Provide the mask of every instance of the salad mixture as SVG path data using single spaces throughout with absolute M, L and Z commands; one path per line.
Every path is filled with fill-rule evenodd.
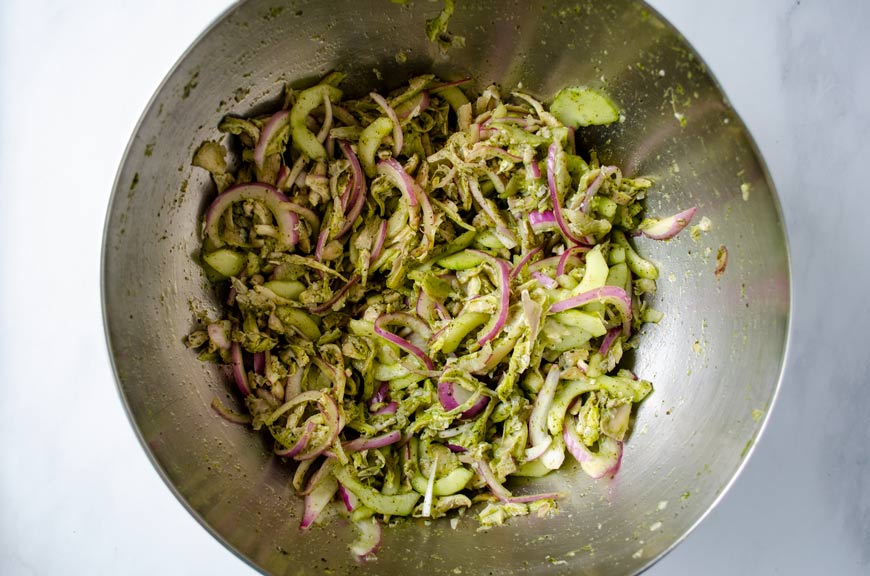
M 575 150 L 575 128 L 619 121 L 619 111 L 605 95 L 588 88 L 566 88 L 548 106 L 520 91 L 503 96 L 495 85 L 470 100 L 457 82 L 444 82 L 427 74 L 385 97 L 374 92 L 361 99 L 343 100 L 340 73 L 332 73 L 310 89 L 286 91 L 282 109 L 272 115 L 248 118 L 228 116 L 220 123 L 234 154 L 218 142 L 206 142 L 195 152 L 194 163 L 210 172 L 219 193 L 204 216 L 202 264 L 227 299 L 221 319 L 201 317 L 205 327 L 187 338 L 203 359 L 231 365 L 235 383 L 249 414 L 235 413 L 216 398 L 213 406 L 223 417 L 271 434 L 276 455 L 296 463 L 292 485 L 305 500 L 302 528 L 306 530 L 333 499 L 341 502 L 361 532 L 353 550 L 360 558 L 372 557 L 380 540 L 380 521 L 408 516 L 431 518 L 464 514 L 472 507 L 483 527 L 499 524 L 512 516 L 553 511 L 562 493 L 513 493 L 504 483 L 512 476 L 540 477 L 560 468 L 569 456 L 593 479 L 616 475 L 633 407 L 651 393 L 652 385 L 619 365 L 625 351 L 638 346 L 637 328 L 662 316 L 643 301 L 656 288 L 657 268 L 636 252 L 629 239 L 640 234 L 655 239 L 670 239 L 690 222 L 695 208 L 661 219 L 641 219 L 642 201 L 652 182 L 624 176 L 620 170 Z

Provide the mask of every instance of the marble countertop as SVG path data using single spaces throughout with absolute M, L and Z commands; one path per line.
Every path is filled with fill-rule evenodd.
M 172 64 L 206 25 L 228 5 L 227 0 L 116 2 L 105 0 L 0 2 L 0 333 L 0 379 L 5 394 L 0 406 L 0 573 L 5 575 L 92 574 L 251 574 L 255 573 L 201 528 L 164 485 L 139 446 L 120 404 L 106 353 L 100 312 L 99 255 L 105 207 L 122 151 L 146 102 Z M 868 349 L 870 262 L 865 209 L 870 158 L 870 36 L 870 3 L 862 0 L 734 0 L 730 2 L 655 0 L 651 3 L 685 35 L 710 66 L 755 137 L 779 191 L 790 236 L 795 297 L 790 352 L 778 404 L 752 459 L 718 507 L 679 547 L 646 573 L 651 575 L 810 574 L 870 574 L 870 432 L 864 414 L 870 399 L 870 355 Z

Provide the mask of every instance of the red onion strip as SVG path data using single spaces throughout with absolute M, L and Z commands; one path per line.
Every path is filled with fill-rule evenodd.
M 380 228 L 373 249 L 371 253 L 369 265 L 373 265 L 375 261 L 379 258 L 383 250 L 385 243 L 387 234 L 388 224 L 387 220 L 382 220 Z
M 331 102 L 327 92 L 324 92 L 324 119 L 321 128 L 316 137 L 318 142 L 323 143 L 326 139 L 333 124 L 333 112 Z
M 257 167 L 262 169 L 264 164 L 266 151 L 273 138 L 284 128 L 289 124 L 290 114 L 290 110 L 282 110 L 272 115 L 263 127 L 261 131 L 253 153 L 253 158 Z
M 493 270 L 495 283 L 499 291 L 499 304 L 497 309 L 498 315 L 493 317 L 493 321 L 482 329 L 483 334 L 478 341 L 478 345 L 482 346 L 494 338 L 501 331 L 505 324 L 507 319 L 510 302 L 510 267 L 504 260 L 491 256 L 482 251 L 472 250 L 472 252 L 480 256 L 489 263 Z
M 581 253 L 586 252 L 590 250 L 590 248 L 586 246 L 575 246 L 565 250 L 560 257 L 557 267 L 557 277 L 565 274 L 565 268 L 570 256 L 574 253 L 580 252 Z
M 630 323 L 632 315 L 631 302 L 630 298 L 622 288 L 614 286 L 606 286 L 584 292 L 553 304 L 550 308 L 550 312 L 555 313 L 578 307 L 593 301 L 608 302 L 616 306 L 622 315 L 623 319 L 623 331 L 626 332 L 626 328 L 630 329 Z
M 611 328 L 607 333 L 604 338 L 600 347 L 599 351 L 602 356 L 606 355 L 616 338 L 620 331 L 620 328 Z
M 554 289 L 558 287 L 558 283 L 553 279 L 545 275 L 539 271 L 535 271 L 530 274 L 536 280 L 543 286 L 548 289 Z
M 698 208 L 693 207 L 670 216 L 659 220 L 653 220 L 641 223 L 640 232 L 651 239 L 660 240 L 667 240 L 673 238 L 689 224 Z
M 542 246 L 538 246 L 530 251 L 525 255 L 522 258 L 513 269 L 510 274 L 510 279 L 512 280 L 516 278 L 521 272 L 531 259 L 542 250 Z
M 472 394 L 463 388 L 448 380 L 443 380 L 438 383 L 437 389 L 439 402 L 446 411 L 451 411 L 466 403 L 471 398 Z M 469 408 L 460 414 L 460 419 L 467 419 L 476 415 L 487 406 L 490 400 L 489 396 L 481 395 L 479 399 Z
M 219 234 L 219 223 L 224 212 L 236 202 L 244 200 L 254 200 L 262 203 L 272 214 L 277 224 L 279 233 L 279 239 L 288 246 L 294 246 L 297 240 L 296 227 L 298 220 L 294 216 L 295 208 L 303 209 L 290 201 L 287 197 L 272 186 L 264 183 L 249 183 L 235 186 L 218 195 L 207 210 L 205 218 L 205 233 L 218 249 L 225 244 Z
M 251 394 L 248 384 L 247 375 L 243 363 L 243 358 L 240 344 L 237 342 L 233 342 L 231 349 L 233 371 L 234 379 L 241 394 L 246 397 Z
M 435 365 L 426 353 L 419 348 L 403 338 L 386 330 L 384 326 L 394 323 L 409 322 L 405 317 L 411 318 L 410 315 L 401 313 L 394 313 L 390 314 L 383 314 L 374 322 L 374 330 L 379 336 L 420 359 L 428 370 L 435 370 Z M 421 320 L 419 324 L 423 324 Z
M 342 207 L 346 212 L 348 204 L 353 204 L 357 194 L 361 191 L 365 189 L 365 178 L 358 158 L 349 144 L 345 141 L 339 141 L 339 146 L 344 154 L 349 160 L 351 168 L 353 187 L 349 197 L 346 202 L 344 196 L 342 196 Z
M 257 352 L 253 354 L 253 371 L 257 374 L 262 375 L 265 370 L 265 352 Z
M 309 420 L 304 432 L 293 446 L 289 448 L 281 448 L 277 442 L 276 443 L 274 449 L 275 454 L 281 457 L 294 457 L 303 451 L 309 442 L 315 426 L 314 422 Z
M 548 148 L 547 167 L 547 178 L 550 195 L 553 206 L 553 213 L 557 223 L 563 234 L 570 240 L 576 244 L 583 244 L 583 241 L 571 233 L 561 213 L 561 206 L 559 200 L 555 179 L 556 163 L 556 156 L 558 149 L 558 145 L 554 143 Z
M 403 135 L 401 125 L 395 111 L 383 97 L 373 91 L 370 96 L 378 105 L 382 109 L 393 124 L 393 156 L 398 158 L 403 146 Z
M 411 207 L 417 206 L 418 201 L 415 189 L 416 185 L 411 177 L 407 173 L 398 161 L 393 158 L 387 158 L 377 163 L 377 171 L 388 178 L 402 193 L 406 198 Z
M 380 448 L 399 442 L 401 439 L 401 433 L 395 429 L 394 431 L 378 436 L 370 438 L 359 438 L 342 444 L 342 449 L 346 452 L 355 452 Z

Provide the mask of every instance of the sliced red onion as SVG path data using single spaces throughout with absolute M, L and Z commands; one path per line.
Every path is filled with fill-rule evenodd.
M 347 216 L 344 224 L 337 235 L 337 238 L 340 238 L 351 229 L 356 220 L 359 216 L 365 204 L 366 196 L 366 189 L 364 186 L 359 192 L 352 207 L 350 212 Z
M 377 404 L 385 402 L 389 400 L 389 386 L 387 382 L 383 382 L 378 389 L 373 395 L 371 399 L 370 404 Z
M 319 218 L 312 210 L 291 202 L 287 204 L 287 209 L 301 217 L 305 220 L 313 234 L 319 229 L 320 223 Z
M 482 478 L 489 488 L 492 493 L 500 500 L 504 502 L 509 502 L 512 495 L 510 491 L 499 482 L 488 463 L 480 459 L 467 459 L 467 457 L 459 456 L 460 460 L 470 464 L 477 474 Z
M 591 249 L 587 246 L 574 246 L 567 249 L 560 255 L 559 261 L 557 267 L 557 277 L 565 274 L 566 265 L 571 255 L 577 253 L 581 253 L 589 251 Z
M 443 380 L 438 383 L 438 398 L 443 408 L 447 411 L 451 411 L 465 404 L 472 397 L 472 393 L 448 380 Z M 480 395 L 479 399 L 469 408 L 460 414 L 460 419 L 466 419 L 474 417 L 486 407 L 490 400 L 488 396 L 484 395 Z
M 689 224 L 697 210 L 696 206 L 667 217 L 659 220 L 649 219 L 642 222 L 639 228 L 644 235 L 652 239 L 659 240 L 667 240 L 673 238 Z
M 336 479 L 330 475 L 317 485 L 313 491 L 304 497 L 304 514 L 299 528 L 303 531 L 307 529 L 313 524 L 317 517 L 332 499 L 338 489 L 338 483 Z
M 294 246 L 298 239 L 296 231 L 298 220 L 295 216 L 296 208 L 301 208 L 290 202 L 286 196 L 270 185 L 262 183 L 249 183 L 235 186 L 218 195 L 207 210 L 205 218 L 205 233 L 215 246 L 219 248 L 224 245 L 219 233 L 219 223 L 222 215 L 231 205 L 238 201 L 251 199 L 261 202 L 273 215 L 276 221 L 279 233 L 278 238 L 287 246 Z
M 510 305 L 510 266 L 503 260 L 492 256 L 484 252 L 476 250 L 470 251 L 479 256 L 493 268 L 494 280 L 499 293 L 499 304 L 497 308 L 498 315 L 492 317 L 491 321 L 487 323 L 481 331 L 483 334 L 478 341 L 478 345 L 482 346 L 497 336 L 503 328 L 506 322 Z
M 371 253 L 369 265 L 371 266 L 380 256 L 384 248 L 387 234 L 388 224 L 387 220 L 382 220 L 373 249 Z
M 539 246 L 526 253 L 513 269 L 510 274 L 510 279 L 512 280 L 516 278 L 532 258 L 542 250 L 542 246 Z
M 395 186 L 399 189 L 406 198 L 411 207 L 417 206 L 418 200 L 415 191 L 415 183 L 398 161 L 394 158 L 388 158 L 378 162 L 377 167 L 378 173 L 383 175 Z
M 370 96 L 378 105 L 382 109 L 393 124 L 393 138 L 394 142 L 393 147 L 393 156 L 398 157 L 402 149 L 404 140 L 401 125 L 395 111 L 384 98 L 375 92 L 371 92 Z
M 345 452 L 354 452 L 381 448 L 395 443 L 401 441 L 401 433 L 398 431 L 393 431 L 382 435 L 370 438 L 359 438 L 342 444 L 342 447 Z
M 536 180 L 541 178 L 540 168 L 536 159 L 533 157 L 527 168 L 530 170 L 532 178 Z
M 413 100 L 400 105 L 399 108 L 395 109 L 398 116 L 402 119 L 406 119 L 415 117 L 427 109 L 430 103 L 429 92 L 424 90 L 419 93 Z
M 289 124 L 290 114 L 290 110 L 282 110 L 272 115 L 263 127 L 253 153 L 253 158 L 255 163 L 258 168 L 262 169 L 265 161 L 266 150 L 273 139 Z
M 378 416 L 395 414 L 398 408 L 398 402 L 389 402 L 379 409 L 373 412 L 373 415 Z
M 555 216 L 552 211 L 541 212 L 537 211 L 531 211 L 528 216 L 529 222 L 534 232 L 539 234 L 546 231 L 557 230 L 559 226 Z
M 553 205 L 553 213 L 557 223 L 563 234 L 570 240 L 577 244 L 583 244 L 583 241 L 572 233 L 568 227 L 562 215 L 555 179 L 556 163 L 556 155 L 558 151 L 558 144 L 554 142 L 548 149 L 547 166 L 547 177 L 551 200 Z
M 554 289 L 558 287 L 558 283 L 553 279 L 547 276 L 539 271 L 535 271 L 531 273 L 532 278 L 536 280 L 543 286 L 548 289 Z
M 526 449 L 525 454 L 525 461 L 529 462 L 537 459 L 545 453 L 552 443 L 552 438 L 548 437 L 545 441 L 535 446 L 532 446 Z
M 597 479 L 607 476 L 613 477 L 618 471 L 621 463 L 623 448 L 623 443 L 603 435 L 599 440 L 599 451 L 595 454 L 586 447 L 576 430 L 574 417 L 567 415 L 563 427 L 563 436 L 567 449 L 581 465 L 583 469 L 590 477 Z
M 604 302 L 610 303 L 616 307 L 622 315 L 623 319 L 623 333 L 627 334 L 630 329 L 632 313 L 631 304 L 631 299 L 622 288 L 614 286 L 606 286 L 584 292 L 553 304 L 550 308 L 550 312 L 555 313 L 581 306 L 593 301 Z
M 323 423 L 327 428 L 327 433 L 320 436 L 321 440 L 313 445 L 309 442 L 307 446 L 299 453 L 293 456 L 298 460 L 307 460 L 315 458 L 323 453 L 336 439 L 341 427 L 339 411 L 335 402 L 332 397 L 322 391 L 308 391 L 299 394 L 285 403 L 279 408 L 278 412 L 286 411 L 304 402 L 316 402 L 319 410 L 322 415 Z
M 324 246 L 325 246 L 329 231 L 326 227 L 319 233 L 314 253 L 314 257 L 316 261 L 321 262 L 322 260 Z M 321 276 L 323 276 L 323 272 L 321 270 Z
M 240 414 L 233 411 L 224 405 L 216 396 L 211 403 L 212 408 L 222 417 L 226 420 L 232 423 L 245 425 L 252 423 L 252 418 L 248 415 Z
M 322 314 L 322 313 L 332 309 L 335 305 L 353 286 L 359 282 L 360 278 L 358 275 L 355 275 L 350 278 L 346 284 L 341 288 L 326 302 L 316 307 L 310 309 L 310 311 L 315 314 Z
M 321 126 L 320 130 L 316 136 L 318 142 L 323 143 L 327 138 L 333 123 L 333 112 L 331 102 L 327 92 L 324 92 L 324 120 Z
M 359 503 L 359 498 L 350 491 L 346 489 L 343 485 L 339 483 L 338 491 L 341 498 L 348 512 L 352 512 L 358 507 Z
M 208 325 L 207 332 L 210 340 L 220 349 L 227 350 L 231 348 L 230 336 L 228 322 L 215 322 Z
M 547 420 L 559 381 L 561 373 L 558 365 L 552 365 L 549 370 L 542 386 L 535 400 L 528 424 L 529 430 L 529 438 L 532 448 L 538 448 L 543 444 L 548 444 L 552 443 L 552 438 L 548 432 L 548 425 Z
M 609 330 L 604 337 L 601 345 L 599 351 L 602 356 L 606 355 L 616 338 L 621 331 L 620 327 L 616 327 Z
M 236 384 L 241 394 L 246 397 L 251 394 L 248 384 L 247 374 L 243 364 L 243 357 L 240 344 L 237 341 L 232 343 L 231 350 L 233 373 Z
M 353 187 L 347 202 L 342 197 L 342 206 L 346 212 L 348 204 L 353 204 L 358 194 L 365 189 L 366 185 L 364 174 L 357 156 L 348 142 L 339 140 L 339 146 L 344 154 L 350 162 Z
M 458 453 L 463 453 L 467 451 L 467 449 L 461 446 L 454 444 L 449 443 L 445 443 L 445 445 L 451 452 Z
M 391 324 L 396 324 L 417 328 L 423 338 L 427 338 L 432 334 L 422 321 L 404 313 L 397 312 L 395 313 L 381 315 L 374 323 L 374 330 L 379 336 L 420 359 L 428 370 L 435 370 L 435 365 L 425 352 L 419 348 L 403 338 L 386 330 L 384 327 Z M 426 335 L 419 329 L 426 330 Z
M 599 168 L 599 173 L 591 185 L 587 186 L 581 206 L 581 211 L 584 213 L 588 213 L 590 208 L 592 198 L 593 198 L 609 173 L 606 172 L 606 168 Z M 611 168 L 613 167 L 606 167 Z
M 274 449 L 275 454 L 281 457 L 293 458 L 302 452 L 309 442 L 315 426 L 313 421 L 308 421 L 305 431 L 303 433 L 292 447 L 288 448 L 281 447 L 276 441 Z
M 357 528 L 360 532 L 359 536 L 351 545 L 351 551 L 359 562 L 363 563 L 374 559 L 377 551 L 381 543 L 382 535 L 382 530 L 380 524 L 376 518 L 370 518 L 356 523 Z
M 265 371 L 265 352 L 257 352 L 253 354 L 253 371 L 257 374 L 262 375 Z
M 488 153 L 491 155 L 515 163 L 524 162 L 522 157 L 511 153 L 500 147 L 489 145 L 482 145 L 476 149 Z

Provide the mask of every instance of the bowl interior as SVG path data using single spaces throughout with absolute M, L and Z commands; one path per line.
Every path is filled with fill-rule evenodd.
M 441 3 L 355 0 L 277 2 L 250 0 L 230 9 L 185 55 L 155 95 L 133 137 L 118 176 L 108 216 L 103 257 L 105 321 L 116 374 L 130 416 L 156 466 L 182 502 L 219 539 L 263 571 L 282 574 L 345 573 L 353 567 L 360 573 L 535 573 L 623 574 L 637 572 L 679 541 L 709 510 L 739 471 L 766 418 L 776 391 L 786 345 L 789 304 L 788 258 L 779 208 L 773 187 L 748 132 L 702 62 L 681 35 L 642 2 L 460 2 L 448 28 L 466 42 L 444 53 L 424 36 L 425 21 L 439 13 Z M 569 492 L 555 518 L 515 518 L 505 526 L 479 533 L 472 514 L 453 528 L 446 522 L 410 521 L 387 531 L 376 562 L 356 567 L 345 546 L 356 536 L 341 518 L 299 535 L 301 503 L 287 486 L 293 468 L 276 460 L 262 436 L 220 419 L 209 406 L 215 394 L 225 399 L 229 376 L 214 365 L 201 363 L 182 343 L 195 322 L 190 307 L 216 310 L 215 295 L 193 258 L 199 245 L 199 217 L 215 193 L 204 171 L 190 167 L 191 155 L 201 141 L 218 137 L 217 122 L 227 113 L 246 114 L 279 97 L 284 82 L 303 84 L 332 69 L 348 72 L 347 89 L 351 94 L 396 87 L 416 73 L 432 71 L 448 79 L 472 76 L 471 92 L 495 82 L 506 92 L 518 86 L 546 100 L 562 86 L 584 84 L 604 88 L 624 110 L 624 123 L 578 133 L 578 149 L 595 146 L 602 160 L 620 165 L 628 175 L 647 175 L 656 181 L 647 201 L 648 214 L 670 214 L 694 204 L 711 229 L 695 238 L 686 231 L 669 243 L 638 239 L 637 248 L 660 266 L 659 290 L 653 305 L 666 314 L 661 323 L 646 327 L 632 368 L 655 385 L 655 392 L 641 405 L 616 479 L 594 482 L 572 467 L 539 481 L 539 489 Z M 719 279 L 714 273 L 719 247 L 728 248 L 728 266 Z

